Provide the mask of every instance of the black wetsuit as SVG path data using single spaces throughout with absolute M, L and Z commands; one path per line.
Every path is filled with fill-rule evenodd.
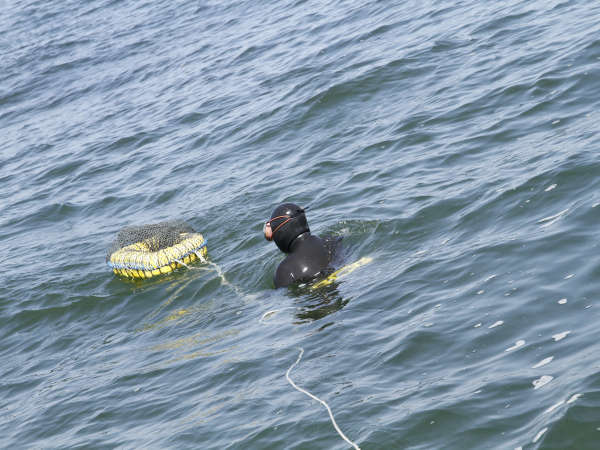
M 275 273 L 274 279 L 275 287 L 285 287 L 296 282 L 306 282 L 318 277 L 326 275 L 331 272 L 330 266 L 333 256 L 333 248 L 330 241 L 325 240 L 313 235 L 309 232 L 304 232 L 295 238 L 290 245 L 289 252 L 284 260 L 280 264 Z

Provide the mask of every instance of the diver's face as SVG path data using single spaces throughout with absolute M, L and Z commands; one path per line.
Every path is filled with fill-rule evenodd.
M 264 236 L 267 241 L 272 241 L 273 237 L 270 221 L 269 221 L 267 222 L 266 222 L 263 228 L 263 230 Z

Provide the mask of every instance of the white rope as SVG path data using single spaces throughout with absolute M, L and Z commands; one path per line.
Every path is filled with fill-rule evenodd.
M 191 268 L 188 265 L 183 262 L 183 260 L 176 259 L 175 261 L 188 269 Z
M 204 257 L 200 251 L 194 251 L 194 253 L 197 257 L 202 263 L 206 263 L 207 261 L 205 257 Z
M 227 280 L 220 266 L 213 262 L 206 259 L 199 251 L 195 253 L 201 262 L 213 268 L 216 273 L 220 279 L 222 285 L 227 286 L 233 290 L 236 294 L 247 301 L 251 301 L 254 300 L 254 296 L 246 294 L 238 287 Z
M 300 352 L 298 357 L 294 364 L 287 370 L 286 374 L 286 378 L 291 385 L 297 390 L 303 393 L 322 404 L 327 410 L 329 414 L 332 423 L 335 429 L 342 438 L 343 439 L 357 450 L 361 450 L 360 449 L 357 444 L 348 439 L 337 425 L 330 407 L 326 402 L 320 399 L 309 392 L 297 386 L 291 379 L 289 375 L 292 369 L 298 364 L 301 359 L 304 352 L 304 348 L 300 348 Z

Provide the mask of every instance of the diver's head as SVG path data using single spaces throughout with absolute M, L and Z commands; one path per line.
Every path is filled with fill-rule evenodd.
M 263 229 L 266 240 L 274 240 L 279 249 L 285 253 L 289 253 L 291 244 L 298 236 L 306 232 L 310 232 L 306 217 L 303 209 L 297 205 L 292 203 L 283 203 L 275 208 L 271 216 L 270 220 L 265 223 L 264 230 Z

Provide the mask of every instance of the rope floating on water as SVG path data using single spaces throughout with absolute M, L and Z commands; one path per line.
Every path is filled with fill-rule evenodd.
M 329 414 L 332 423 L 335 429 L 340 436 L 345 441 L 357 450 L 361 450 L 360 449 L 357 444 L 351 441 L 341 430 L 337 424 L 335 420 L 331 409 L 328 404 L 324 401 L 315 396 L 309 392 L 297 386 L 291 379 L 289 375 L 291 371 L 300 361 L 304 352 L 304 348 L 300 348 L 300 352 L 298 358 L 286 372 L 286 378 L 289 383 L 297 390 L 303 393 L 322 404 L 327 410 Z
M 253 301 L 255 296 L 244 293 L 237 285 L 233 284 L 227 280 L 225 276 L 223 271 L 219 265 L 211 261 L 205 260 L 205 263 L 214 269 L 214 270 L 220 279 L 222 285 L 226 286 L 233 290 L 239 297 L 243 299 L 247 302 Z

